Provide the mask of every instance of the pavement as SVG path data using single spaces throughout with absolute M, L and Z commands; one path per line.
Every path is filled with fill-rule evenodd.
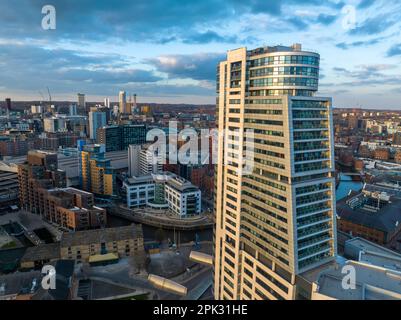
M 178 295 L 163 291 L 156 288 L 148 282 L 147 277 L 148 273 L 134 274 L 130 271 L 130 264 L 128 259 L 125 258 L 120 260 L 117 264 L 113 264 L 105 266 L 93 267 L 88 268 L 84 274 L 78 271 L 77 279 L 88 279 L 100 281 L 105 281 L 111 285 L 126 286 L 137 292 L 149 292 L 149 299 L 172 300 L 176 300 L 180 299 L 184 300 L 188 297 L 200 297 L 207 290 L 209 286 L 200 289 L 200 285 L 205 286 L 206 283 L 211 283 L 212 277 L 212 268 L 193 263 L 192 266 L 184 269 L 182 273 L 178 274 L 170 279 L 179 283 L 187 287 L 188 291 L 187 297 L 182 297 Z M 167 257 L 171 257 L 172 252 L 163 252 L 163 258 L 166 264 L 170 261 Z M 92 295 L 93 285 L 88 288 L 88 284 L 84 282 L 86 286 L 80 290 L 90 290 Z M 119 292 L 111 290 L 109 295 L 118 295 Z M 188 256 L 192 247 L 188 245 Z

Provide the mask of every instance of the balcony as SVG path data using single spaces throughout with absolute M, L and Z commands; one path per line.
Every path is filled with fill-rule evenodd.
M 328 135 L 328 133 L 322 134 L 320 134 L 316 132 L 298 132 L 294 133 L 294 142 L 310 142 L 323 141 L 327 141 L 329 140 Z
M 321 223 L 313 225 L 307 228 L 305 228 L 298 230 L 298 240 L 301 240 L 318 235 L 331 229 L 331 225 L 329 223 L 321 222 Z
M 321 254 L 331 250 L 331 245 L 327 244 L 329 245 L 319 246 L 317 248 L 309 250 L 307 250 L 301 254 L 298 255 L 298 260 L 300 261 L 308 259 L 316 255 L 321 255 Z
M 309 218 L 301 219 L 298 220 L 297 225 L 298 230 L 316 225 L 320 223 L 329 222 L 331 221 L 331 217 L 326 215 L 314 215 Z
M 297 208 L 297 217 L 299 218 L 303 218 L 311 216 L 317 214 L 326 212 L 331 210 L 331 206 L 323 205 L 319 205 L 313 204 L 315 205 L 309 205 L 303 208 Z
M 332 239 L 332 238 L 329 233 L 327 233 L 323 235 L 318 237 L 314 237 L 313 239 L 307 241 L 303 241 L 303 242 L 298 241 L 298 250 L 300 251 L 323 243 L 328 241 Z M 326 230 L 322 230 L 323 233 Z M 319 231 L 318 233 L 315 234 L 319 234 Z
M 298 198 L 296 201 L 297 208 L 299 208 L 308 204 L 313 204 L 318 203 L 324 201 L 329 201 L 331 198 L 331 194 L 327 193 L 321 193 L 323 192 L 315 194 L 310 195 L 306 195 Z

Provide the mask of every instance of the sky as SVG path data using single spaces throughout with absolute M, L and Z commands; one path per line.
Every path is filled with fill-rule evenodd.
M 215 102 L 216 63 L 224 59 L 227 50 L 244 47 L 251 49 L 263 46 L 302 44 L 304 49 L 318 52 L 321 56 L 319 95 L 333 97 L 334 107 L 355 107 L 385 109 L 401 109 L 401 2 L 397 0 L 329 0 L 200 0 L 196 1 L 180 0 L 15 0 L 0 2 L 0 100 L 10 96 L 13 100 L 47 100 L 47 87 L 51 88 L 52 100 L 75 100 L 78 92 L 85 93 L 88 101 L 102 101 L 105 96 L 116 102 L 119 90 L 125 90 L 129 94 L 137 94 L 139 102 L 210 104 Z M 42 27 L 42 20 L 48 16 L 42 12 L 43 5 L 51 5 L 55 8 L 56 28 L 48 30 Z

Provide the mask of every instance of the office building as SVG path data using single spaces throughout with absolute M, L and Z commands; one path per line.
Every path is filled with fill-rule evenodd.
M 125 114 L 130 113 L 127 109 L 126 92 L 124 91 L 120 91 L 119 94 L 119 111 L 121 114 Z
M 96 140 L 97 138 L 97 130 L 102 127 L 106 125 L 106 112 L 92 111 L 90 112 L 89 113 L 89 129 L 90 139 Z
M 190 215 L 197 215 L 201 213 L 201 192 L 198 187 L 195 186 L 188 181 L 178 176 L 173 176 L 172 178 L 167 180 L 165 186 L 165 199 L 167 200 L 170 210 L 171 210 L 180 217 Z
M 155 194 L 155 183 L 152 175 L 146 175 L 144 176 L 133 176 L 129 178 L 124 181 L 123 185 L 125 189 L 127 197 L 126 202 L 127 200 L 127 207 L 130 208 L 138 207 L 147 205 L 154 200 Z
M 127 207 L 131 208 L 143 206 L 147 206 L 160 209 L 169 209 L 175 214 L 181 217 L 189 215 L 197 215 L 201 213 L 201 191 L 195 186 L 188 181 L 170 172 L 161 172 L 157 174 L 152 174 L 129 178 L 124 181 L 123 185 L 126 192 L 126 199 Z
M 78 107 L 81 108 L 86 108 L 86 105 L 85 94 L 78 93 L 77 96 Z
M 83 145 L 81 140 L 78 144 L 78 149 L 80 153 L 79 164 L 79 172 L 81 188 L 86 191 L 91 192 L 97 195 L 113 195 L 115 187 L 115 177 L 114 170 L 111 166 L 111 160 L 105 158 L 105 150 L 104 145 L 93 144 L 87 145 Z
M 119 151 L 124 150 L 128 150 L 129 145 L 137 145 L 146 143 L 146 136 L 147 130 L 145 125 L 139 124 L 141 125 L 122 125 L 106 126 L 102 127 L 97 130 L 97 143 L 104 144 L 106 148 L 106 152 Z
M 217 123 L 219 132 L 224 130 L 225 138 L 218 141 L 218 163 L 216 167 L 215 214 L 214 295 L 216 299 L 260 299 L 271 300 L 296 299 L 303 295 L 299 275 L 334 260 L 336 256 L 335 196 L 334 167 L 334 146 L 331 99 L 317 97 L 320 57 L 318 53 L 303 51 L 300 44 L 289 47 L 279 46 L 248 50 L 244 48 L 228 51 L 227 60 L 220 63 L 217 70 Z M 253 131 L 253 163 L 242 155 L 249 145 L 245 142 L 249 131 Z M 249 170 L 242 170 L 246 164 Z

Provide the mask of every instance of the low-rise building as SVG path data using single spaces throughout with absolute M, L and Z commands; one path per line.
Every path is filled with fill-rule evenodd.
M 344 257 L 337 258 L 337 263 L 324 270 L 318 275 L 318 279 L 312 284 L 312 300 L 401 300 L 401 294 L 401 255 L 392 251 L 361 238 L 353 238 L 345 242 L 345 250 Z M 347 281 L 347 286 L 344 286 L 344 275 L 349 275 L 350 281 Z
M 187 180 L 170 172 L 162 172 L 162 173 L 136 177 L 129 178 L 124 181 L 123 185 L 126 192 L 126 199 L 127 207 L 132 208 L 142 206 L 148 206 L 156 208 L 168 208 L 177 215 L 181 216 L 199 214 L 201 213 L 201 192 L 199 188 Z
M 141 225 L 132 224 L 131 226 L 83 231 L 79 231 L 72 233 L 64 233 L 60 243 L 60 255 L 62 259 L 73 259 L 80 263 L 84 262 L 95 263 L 106 263 L 123 257 L 136 256 L 141 256 L 144 252 L 143 233 Z
M 379 244 L 388 244 L 401 230 L 401 199 L 383 192 L 375 190 L 374 186 L 365 186 L 361 193 L 353 192 L 347 197 L 337 203 L 337 225 L 339 230 L 356 236 L 361 237 Z

